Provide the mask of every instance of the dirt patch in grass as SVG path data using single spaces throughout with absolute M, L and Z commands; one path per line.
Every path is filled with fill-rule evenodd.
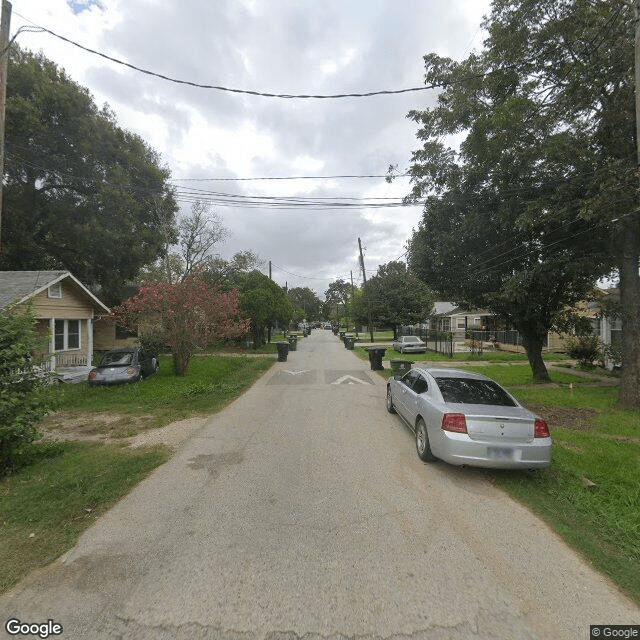
M 46 417 L 39 425 L 43 441 L 59 440 L 70 441 L 124 441 L 134 448 L 145 446 L 164 445 L 174 449 L 205 424 L 206 417 L 189 418 L 158 427 L 154 416 L 130 416 L 99 414 L 84 414 L 72 412 L 57 412 Z
M 151 415 L 134 416 L 128 415 L 94 414 L 75 412 L 60 412 L 51 413 L 43 419 L 39 425 L 43 440 L 78 440 L 91 441 L 109 439 L 119 439 L 133 436 L 142 431 L 157 426 L 157 420 Z
M 549 408 L 539 405 L 530 405 L 528 408 L 537 414 L 546 421 L 549 426 L 560 427 L 575 430 L 587 431 L 595 428 L 595 418 L 599 412 L 595 409 L 587 408 L 565 408 L 557 407 Z

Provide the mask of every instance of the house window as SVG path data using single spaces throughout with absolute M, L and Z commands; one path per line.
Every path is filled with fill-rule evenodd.
M 61 283 L 57 283 L 52 285 L 48 288 L 48 297 L 51 298 L 61 299 L 63 297 L 62 292 L 62 288 Z
M 80 320 L 55 320 L 54 337 L 54 345 L 55 351 L 62 351 L 80 349 Z

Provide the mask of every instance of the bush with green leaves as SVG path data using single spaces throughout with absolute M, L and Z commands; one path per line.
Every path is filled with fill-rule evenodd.
M 593 366 L 593 363 L 601 358 L 602 351 L 602 347 L 599 337 L 592 335 L 586 335 L 573 337 L 568 340 L 567 353 L 570 357 L 578 360 L 581 366 Z
M 42 369 L 41 362 L 36 356 L 42 349 L 42 339 L 36 331 L 36 321 L 31 311 L 19 312 L 6 308 L 0 310 L 0 476 L 18 467 L 28 459 L 31 447 L 38 434 L 36 424 L 50 409 L 53 397 L 48 383 L 48 374 Z

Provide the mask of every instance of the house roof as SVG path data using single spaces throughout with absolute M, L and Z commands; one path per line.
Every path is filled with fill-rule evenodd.
M 449 302 L 435 302 L 433 311 L 431 315 L 434 316 L 443 316 L 447 317 L 457 315 L 494 315 L 493 313 L 486 310 L 472 309 L 466 309 L 459 305 Z
M 102 312 L 109 313 L 110 309 L 96 297 L 76 278 L 68 271 L 0 271 L 0 309 L 12 304 L 20 304 L 26 302 L 31 298 L 51 286 L 63 280 L 68 279 L 85 295 L 91 300 L 92 304 Z

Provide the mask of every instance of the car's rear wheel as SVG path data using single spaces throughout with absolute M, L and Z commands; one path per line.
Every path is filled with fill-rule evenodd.
M 390 386 L 387 386 L 386 407 L 388 412 L 393 414 L 396 413 L 396 410 L 393 403 L 392 395 Z
M 426 424 L 422 418 L 419 418 L 416 423 L 415 433 L 416 443 L 416 447 L 419 458 L 424 462 L 430 462 L 436 460 L 436 458 L 433 454 L 430 446 Z

